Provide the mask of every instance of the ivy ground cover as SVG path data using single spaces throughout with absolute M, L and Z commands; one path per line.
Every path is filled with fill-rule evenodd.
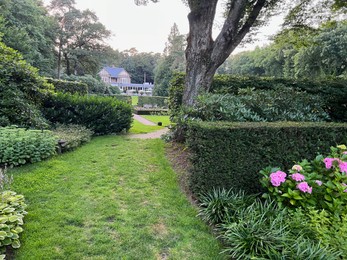
M 10 171 L 14 176 L 13 190 L 25 196 L 28 207 L 21 241 L 22 245 L 15 253 L 15 259 L 222 259 L 218 243 L 203 222 L 196 218 L 197 213 L 179 189 L 176 176 L 164 155 L 164 142 L 158 139 L 152 140 L 128 139 L 123 136 L 96 137 L 88 144 L 72 152 L 67 153 L 44 162 L 26 166 Z

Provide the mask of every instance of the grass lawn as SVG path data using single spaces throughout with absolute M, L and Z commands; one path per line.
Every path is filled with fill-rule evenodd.
M 25 196 L 28 205 L 21 248 L 15 251 L 15 259 L 165 259 L 222 259 L 219 245 L 204 223 L 196 217 L 197 211 L 180 191 L 176 176 L 165 157 L 163 140 L 158 139 L 150 140 L 128 139 L 123 136 L 96 137 L 88 144 L 74 151 L 43 162 L 14 169 L 10 171 L 14 176 L 13 190 Z
M 134 134 L 140 134 L 152 132 L 159 130 L 164 128 L 164 126 L 153 126 L 145 125 L 141 123 L 136 120 L 134 120 L 132 124 L 132 126 L 130 130 L 129 129 L 129 133 Z
M 132 105 L 135 106 L 138 104 L 138 96 L 131 96 L 132 100 Z
M 142 115 L 142 117 L 146 118 L 148 120 L 153 122 L 157 124 L 158 122 L 162 122 L 163 124 L 163 126 L 167 126 L 171 124 L 170 119 L 170 117 L 168 116 L 164 116 L 148 115 Z

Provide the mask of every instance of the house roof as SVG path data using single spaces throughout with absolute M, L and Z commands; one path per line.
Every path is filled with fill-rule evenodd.
M 103 68 L 109 73 L 111 77 L 118 77 L 118 75 L 122 72 L 126 70 L 123 68 L 107 67 Z

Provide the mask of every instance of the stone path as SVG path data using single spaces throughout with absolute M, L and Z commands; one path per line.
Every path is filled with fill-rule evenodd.
M 165 129 L 160 129 L 160 130 L 149 133 L 143 134 L 132 134 L 128 136 L 129 138 L 148 139 L 153 139 L 160 138 L 161 136 L 161 135 L 165 134 L 170 130 L 167 128 L 163 128 Z M 133 113 L 133 118 L 143 124 L 146 125 L 156 126 L 156 124 L 138 115 L 134 114 Z
M 135 114 L 133 114 L 133 118 L 141 123 L 145 125 L 156 126 L 156 124 L 144 118 L 139 115 Z
M 168 128 L 164 128 L 154 132 L 143 134 L 132 134 L 127 137 L 131 138 L 146 139 L 154 139 L 159 138 L 164 134 L 166 134 L 169 130 Z

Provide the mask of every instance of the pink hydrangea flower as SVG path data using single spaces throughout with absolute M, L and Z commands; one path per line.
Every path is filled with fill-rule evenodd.
M 344 151 L 343 154 L 347 154 L 347 151 Z
M 347 174 L 347 162 L 341 162 L 340 160 L 339 167 L 341 172 L 343 172 Z
M 318 180 L 314 181 L 320 186 L 323 184 L 322 181 Z
M 291 175 L 291 178 L 296 181 L 301 181 L 305 180 L 305 176 L 299 173 L 295 173 Z
M 298 172 L 302 170 L 302 166 L 298 165 L 294 165 L 292 168 L 292 170 L 294 170 L 298 171 Z
M 285 172 L 280 171 L 276 171 L 276 172 L 270 174 L 270 180 L 273 186 L 277 187 L 281 185 L 281 183 L 285 182 L 285 179 L 287 175 Z
M 337 158 L 325 158 L 324 161 L 326 169 L 331 169 L 332 166 L 334 161 L 339 161 L 339 159 Z
M 301 191 L 305 193 L 310 193 L 311 195 L 312 191 L 312 187 L 309 186 L 307 182 L 300 182 L 297 186 L 297 188 Z

